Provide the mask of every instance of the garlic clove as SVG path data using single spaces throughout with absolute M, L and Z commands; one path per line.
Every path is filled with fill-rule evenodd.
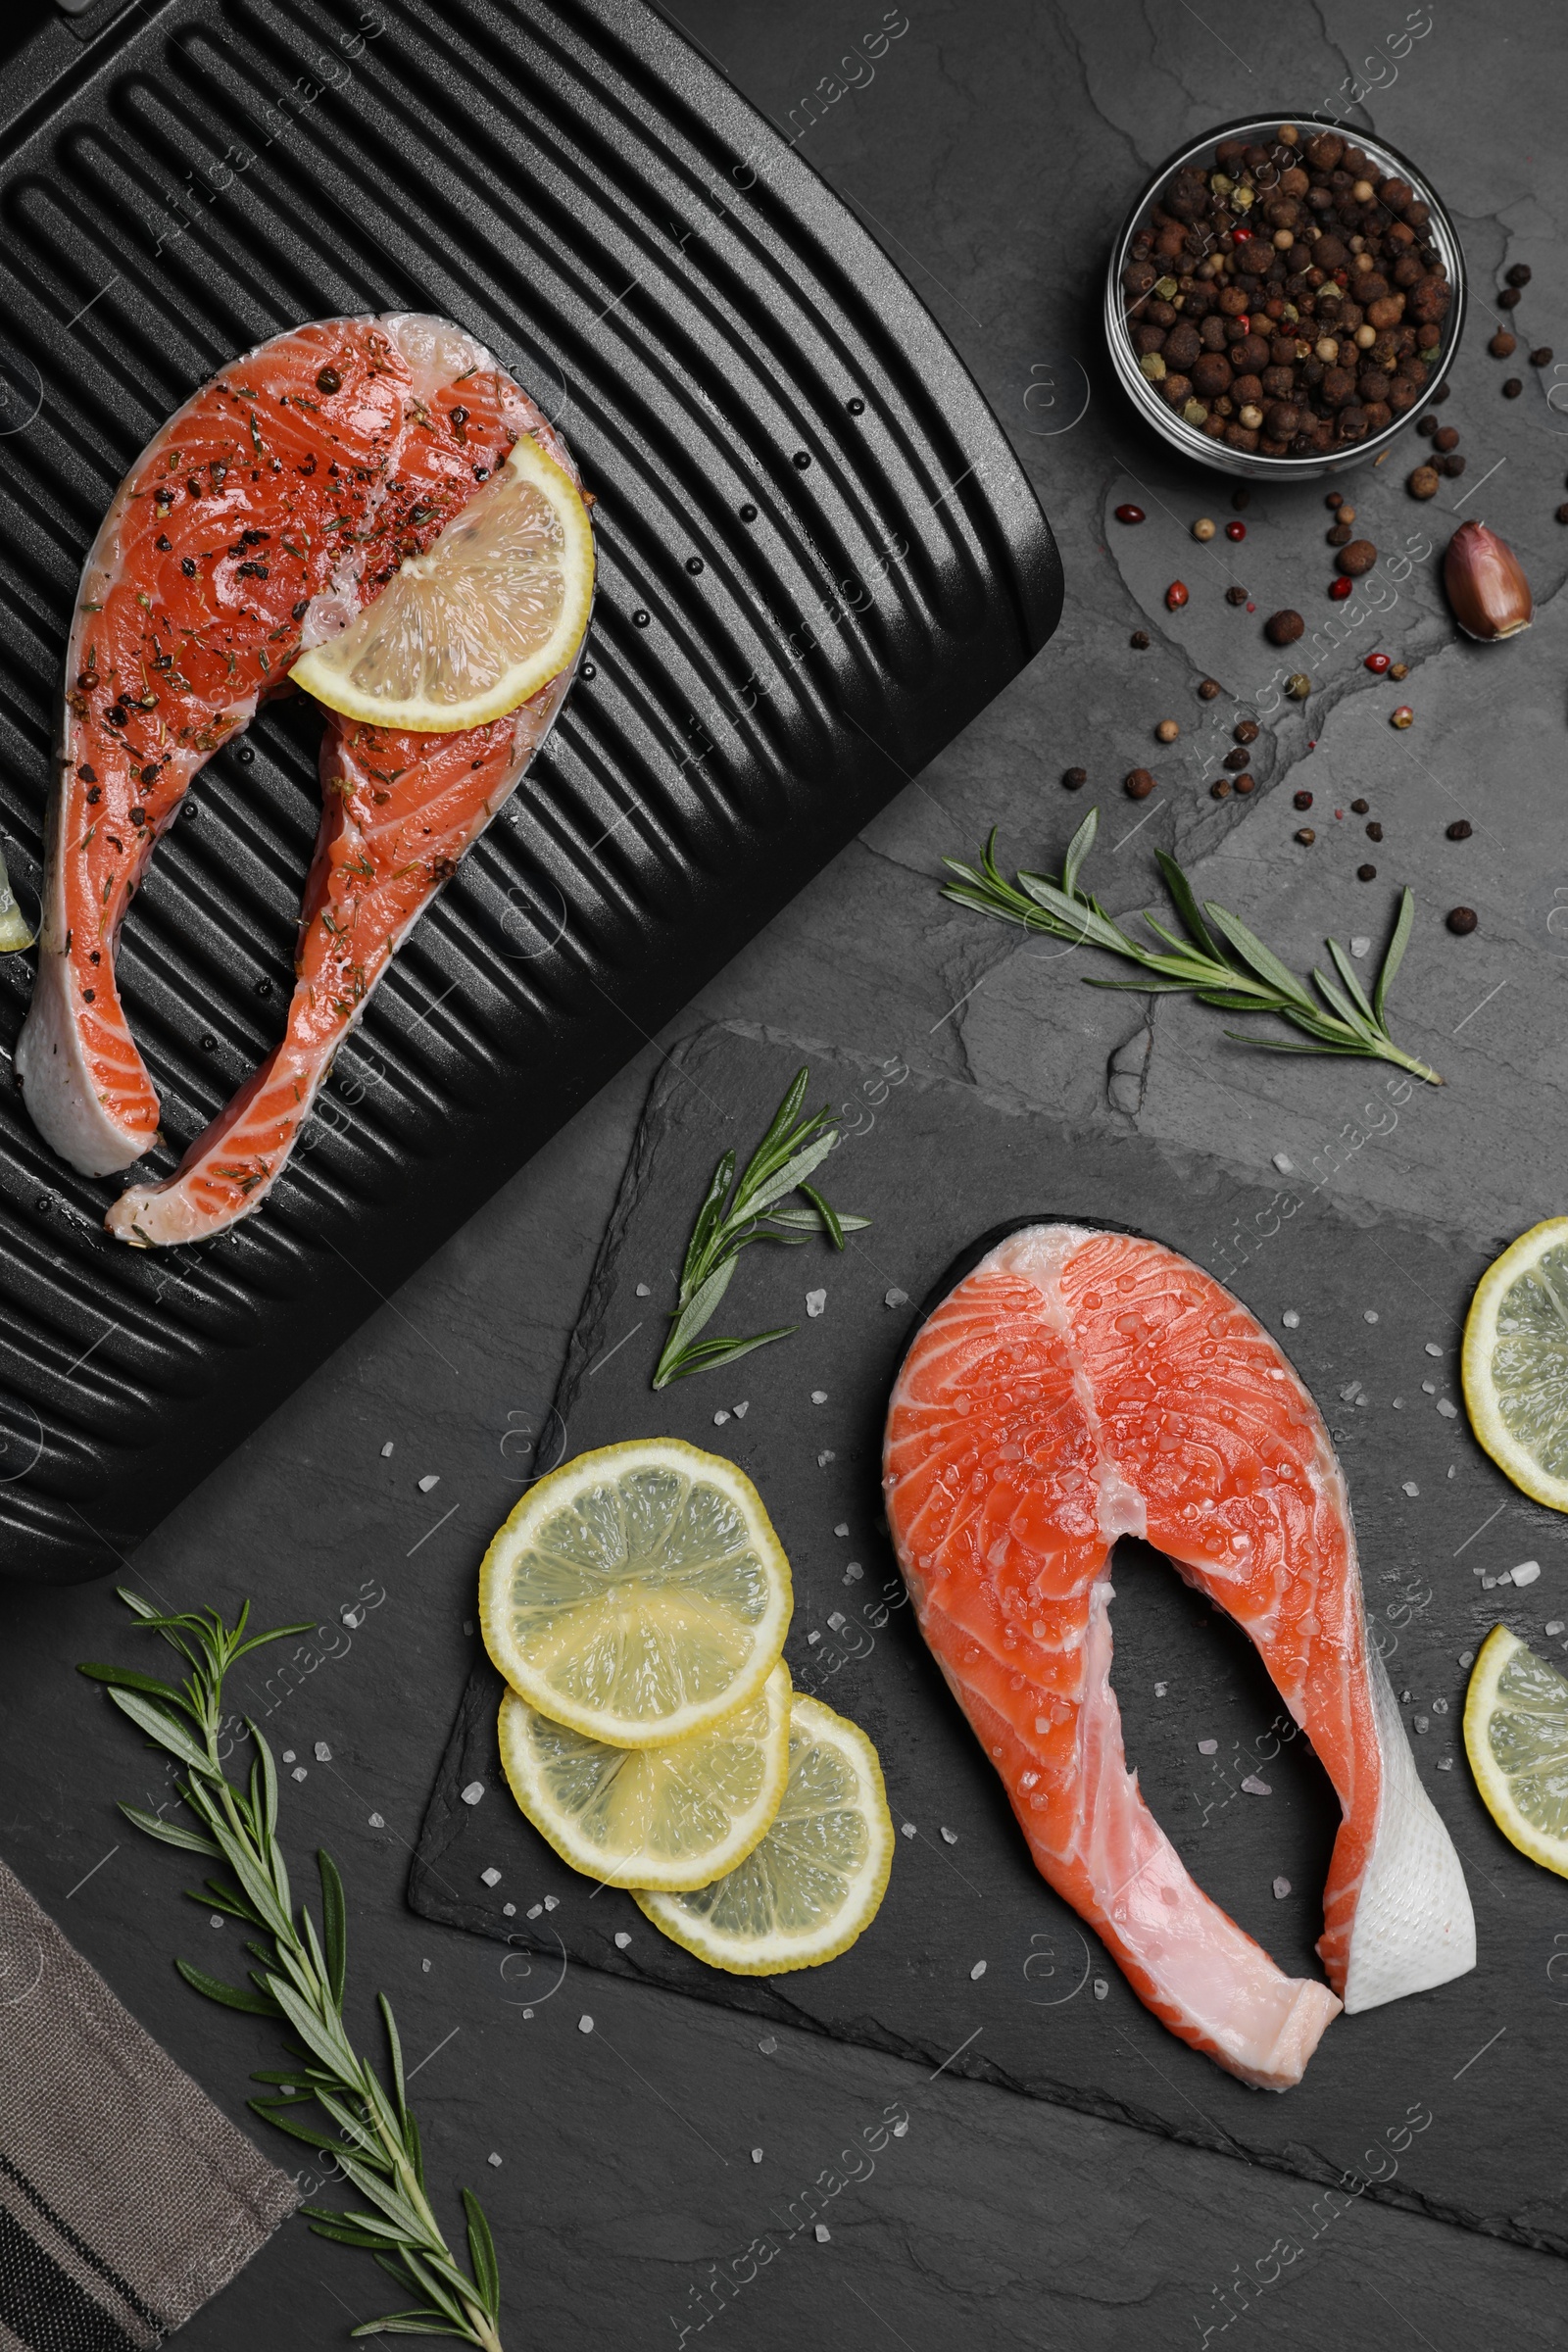
M 1534 603 L 1529 583 L 1516 557 L 1505 542 L 1479 520 L 1463 522 L 1449 543 L 1444 564 L 1445 585 L 1454 616 L 1463 632 L 1480 641 L 1498 642 L 1531 626 Z

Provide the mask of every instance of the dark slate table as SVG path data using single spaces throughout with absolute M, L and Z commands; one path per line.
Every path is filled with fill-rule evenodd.
M 998 1104 L 1142 1132 L 1262 1181 L 1275 1154 L 1330 1169 L 1332 1196 L 1370 1222 L 1384 1209 L 1486 1245 L 1560 1209 L 1567 858 L 1561 809 L 1566 534 L 1556 526 L 1568 433 L 1538 379 L 1504 405 L 1480 303 L 1448 405 L 1472 466 L 1430 509 L 1403 499 L 1409 456 L 1348 482 L 1399 594 L 1324 663 L 1316 700 L 1279 728 L 1253 802 L 1213 805 L 1202 787 L 1221 743 L 1193 693 L 1202 669 L 1256 697 L 1271 675 L 1255 626 L 1224 609 L 1188 521 L 1230 513 L 1224 488 L 1165 464 L 1126 416 L 1095 346 L 1103 243 L 1141 177 L 1183 139 L 1253 107 L 1324 104 L 1357 72 L 1382 133 L 1427 166 L 1456 214 L 1481 296 L 1514 259 L 1533 264 L 1524 336 L 1568 347 L 1562 249 L 1568 41 L 1548 0 L 1413 12 L 1430 29 L 1395 64 L 1402 8 L 1141 9 L 1127 0 L 913 7 L 872 70 L 862 43 L 906 12 L 683 0 L 680 21 L 869 220 L 965 355 L 1028 463 L 1064 549 L 1069 611 L 1049 653 L 692 1006 L 682 1028 L 716 1019 L 964 1080 Z M 853 2341 L 1120 2348 L 1199 2340 L 1225 2316 L 1215 2290 L 1256 2267 L 1301 2207 L 1299 2182 L 989 2088 L 575 1971 L 526 2021 L 514 1970 L 495 1946 L 414 1919 L 402 1903 L 411 1844 L 473 1649 L 473 1574 L 486 1538 L 516 1493 L 517 1451 L 538 1429 L 663 1038 L 648 1050 L 139 1550 L 126 1580 L 175 1605 L 254 1595 L 264 1617 L 323 1617 L 372 1599 L 336 1656 L 318 1645 L 246 1697 L 308 1771 L 288 1797 L 294 1850 L 329 1840 L 345 1868 L 362 2017 L 375 1984 L 397 2003 L 436 2184 L 473 2181 L 497 2222 L 514 2340 L 582 2348 L 673 2341 L 705 2320 L 746 2352 Z M 1069 762 L 1090 767 L 1106 816 L 1101 890 L 1115 906 L 1146 903 L 1151 843 L 1180 848 L 1207 894 L 1241 906 L 1303 964 L 1326 930 L 1377 932 L 1401 879 L 1422 901 L 1398 1026 L 1450 1081 L 1369 1141 L 1358 1067 L 1245 1056 L 1201 1008 L 1092 994 L 1066 961 L 945 907 L 932 880 L 943 852 L 971 853 L 995 820 L 1021 856 L 1054 858 L 1073 810 L 1056 779 Z M 180 1899 L 177 1860 L 136 1842 L 112 1808 L 147 1778 L 135 1742 L 70 1666 L 129 1644 L 109 1587 L 41 1594 L 0 1586 L 0 1848 L 146 2024 L 234 2113 L 269 2034 L 197 2003 L 169 1969 L 175 1949 L 211 1963 L 229 1935 Z M 1382 2339 L 1449 2348 L 1560 2342 L 1564 2275 L 1554 2260 L 1359 2200 L 1314 2238 L 1249 2323 L 1314 2348 Z M 186 2332 L 193 2349 L 328 2345 L 384 2304 L 375 2273 L 294 2226 Z M 1441 547 L 1460 499 L 1514 539 L 1542 605 L 1534 633 L 1502 652 L 1452 645 L 1419 534 Z M 1321 506 L 1306 494 L 1254 500 L 1235 565 L 1258 604 L 1327 611 Z M 721 2307 L 706 2282 L 887 2110 L 910 2122 L 833 2204 L 826 2243 L 807 2231 Z M 1416 728 L 1398 737 L 1358 664 L 1377 638 L 1411 661 Z M 1163 784 L 1137 844 L 1117 781 L 1147 760 Z M 1560 1544 L 1517 1623 L 1568 1615 Z M 1371 794 L 1388 834 L 1380 856 L 1332 812 Z M 1319 854 L 1295 850 L 1292 792 L 1313 790 Z M 1165 626 L 1161 590 L 1180 571 L 1200 590 L 1181 628 Z M 1117 540 L 1108 509 L 1141 490 L 1152 525 Z M 1476 936 L 1452 941 L 1437 918 L 1459 899 L 1480 910 Z M 1153 759 L 1152 723 L 1181 718 L 1183 742 Z M 1476 826 L 1461 848 L 1443 829 L 1459 812 Z

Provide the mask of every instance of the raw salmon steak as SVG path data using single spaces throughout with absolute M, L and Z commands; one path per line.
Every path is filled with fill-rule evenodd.
M 122 925 L 151 855 L 205 761 L 241 733 L 264 699 L 284 689 L 298 653 L 343 629 L 410 556 L 420 555 L 527 432 L 577 481 L 564 444 L 518 386 L 469 334 L 440 318 L 397 314 L 318 321 L 278 335 L 219 371 L 159 431 L 118 492 L 87 561 L 70 642 L 58 778 L 50 812 L 38 974 L 14 1062 L 30 1115 L 47 1142 L 82 1173 L 100 1177 L 130 1166 L 159 1140 L 159 1099 L 126 1021 L 114 971 Z M 220 1231 L 257 1207 L 278 1176 L 339 1050 L 409 930 L 518 782 L 564 701 L 575 662 L 512 716 L 464 733 L 413 736 L 328 715 L 320 758 L 323 817 L 302 908 L 295 980 L 283 1040 L 163 1183 L 131 1187 L 109 1211 L 109 1229 L 138 1247 L 184 1243 Z
M 1211 1277 L 1162 1245 L 1124 1233 L 1041 1222 L 1002 1238 L 926 1318 L 906 1356 L 891 1398 L 883 1465 L 889 1524 L 927 1643 L 1001 1777 L 1040 1873 L 1099 1935 L 1145 2004 L 1175 2034 L 1247 2082 L 1279 2090 L 1294 2085 L 1332 2018 L 1446 1983 L 1475 1964 L 1474 1920 L 1458 1857 L 1418 1778 L 1383 1662 L 1367 1636 L 1351 1513 L 1341 1469 L 1312 1397 L 1266 1330 Z M 1128 1771 L 1111 1673 L 1110 1555 L 1119 1536 L 1144 1537 L 1246 1631 L 1332 1781 L 1343 1810 L 1325 1891 L 1320 1954 L 1331 1984 L 1287 1976 L 1194 1882 Z

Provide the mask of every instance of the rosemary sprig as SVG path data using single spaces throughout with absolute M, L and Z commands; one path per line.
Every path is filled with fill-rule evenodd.
M 1069 842 L 1059 879 L 1020 870 L 1009 885 L 996 863 L 994 827 L 978 868 L 950 858 L 943 861 L 959 880 L 944 885 L 943 896 L 989 915 L 1079 944 L 1095 946 L 1139 965 L 1150 978 L 1117 982 L 1085 976 L 1088 986 L 1149 993 L 1192 992 L 1200 1002 L 1238 1014 L 1273 1013 L 1307 1034 L 1310 1044 L 1226 1030 L 1239 1042 L 1277 1052 L 1380 1058 L 1435 1085 L 1444 1083 L 1436 1071 L 1395 1045 L 1384 1018 L 1387 996 L 1405 952 L 1414 918 L 1414 897 L 1406 887 L 1370 1001 L 1342 946 L 1331 938 L 1326 943 L 1342 987 L 1314 967 L 1311 975 L 1322 1004 L 1240 919 L 1210 901 L 1200 907 L 1189 880 L 1173 858 L 1161 850 L 1155 854 L 1187 938 L 1176 935 L 1148 912 L 1142 917 L 1166 951 L 1152 951 L 1119 927 L 1092 895 L 1079 890 L 1078 878 L 1098 831 L 1099 808 L 1092 808 Z
M 303 2207 L 316 2234 L 371 2251 L 380 2267 L 420 2300 L 415 2306 L 354 2328 L 351 2334 L 440 2334 L 501 2352 L 499 2272 L 489 2225 L 475 2196 L 463 2190 L 472 2278 L 456 2264 L 426 2195 L 417 2123 L 406 2100 L 399 2034 L 385 1995 L 376 1996 L 387 2042 L 390 2092 L 351 2044 L 343 2016 L 347 1920 L 341 1879 L 329 1854 L 319 1848 L 320 1928 L 304 1905 L 293 1909 L 288 1873 L 276 1833 L 278 1787 L 271 1751 L 254 1723 L 245 1722 L 254 1752 L 245 1786 L 228 1780 L 219 1756 L 225 1674 L 247 1652 L 312 1629 L 300 1624 L 245 1638 L 249 1601 L 231 1628 L 215 1611 L 164 1616 L 122 1588 L 119 1594 L 147 1630 L 158 1632 L 185 1658 L 191 1672 L 179 1687 L 117 1666 L 86 1662 L 77 1671 L 109 1687 L 109 1698 L 154 1742 L 185 1768 L 176 1788 L 196 1826 L 188 1827 L 122 1803 L 120 1810 L 149 1837 L 225 1864 L 232 1879 L 210 1879 L 190 1899 L 241 1921 L 259 1935 L 245 1946 L 258 1963 L 239 1988 L 178 1959 L 178 1973 L 198 1991 L 226 2007 L 282 2021 L 297 2038 L 298 2056 L 285 2070 L 257 2073 L 251 2080 L 277 2086 L 275 2099 L 248 2101 L 255 2112 L 296 2139 L 332 2157 L 373 2211 Z M 315 2104 L 335 2130 L 331 2135 L 299 2117 Z
M 696 1339 L 726 1292 L 742 1248 L 760 1239 L 799 1247 L 817 1232 L 842 1250 L 846 1232 L 867 1228 L 870 1219 L 835 1211 L 807 1179 L 837 1145 L 840 1133 L 826 1105 L 805 1120 L 800 1117 L 809 1074 L 805 1065 L 797 1073 L 739 1181 L 735 1182 L 736 1154 L 727 1151 L 718 1163 L 690 1236 L 670 1328 L 651 1383 L 657 1391 L 679 1379 L 728 1363 L 758 1348 L 791 1335 L 798 1326 L 781 1327 L 745 1339 Z M 808 1205 L 782 1208 L 775 1205 L 797 1191 Z

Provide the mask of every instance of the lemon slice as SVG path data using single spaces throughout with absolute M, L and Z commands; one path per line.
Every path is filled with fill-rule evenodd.
M 1568 1877 L 1568 1682 L 1500 1623 L 1483 1644 L 1470 1679 L 1464 1713 L 1465 1745 L 1479 1791 L 1497 1828 L 1527 1856 L 1559 1875 Z
M 890 1875 L 894 1837 L 877 1753 L 864 1732 L 818 1701 L 796 1693 L 791 1702 L 789 1779 L 775 1821 L 755 1850 L 737 1867 L 699 1890 L 676 1894 L 635 1890 L 635 1898 L 648 1918 L 671 1939 L 714 1967 L 738 1975 L 772 1976 L 819 1964 L 843 1954 L 873 1920 Z
M 541 1713 L 609 1746 L 651 1747 L 697 1734 L 757 1695 L 779 1657 L 793 1603 L 788 1562 L 754 1485 L 729 1462 L 676 1440 L 650 1438 L 583 1453 L 538 1483 L 498 1532 L 480 1570 L 481 1622 L 489 1653 L 514 1690 Z
M 594 581 L 594 546 L 587 510 L 571 478 L 525 434 L 493 479 L 442 529 L 423 556 L 410 558 L 346 631 L 303 655 L 288 674 L 321 704 L 362 722 L 424 732 L 457 732 L 500 718 L 532 697 L 571 661 L 586 631 Z
M 778 1810 L 788 1778 L 791 1684 L 783 1663 L 775 1665 L 758 1695 L 703 1732 L 666 1745 L 639 1748 L 612 1747 L 545 1718 L 511 1690 L 502 1701 L 499 1725 L 501 1755 L 510 1785 L 519 1807 L 564 1861 L 609 1885 L 679 1890 L 703 1886 L 743 1860 L 762 1838 Z
M 1488 1270 L 1476 1291 L 1466 1322 L 1462 1354 L 1462 1384 L 1468 1413 L 1476 1438 L 1514 1484 L 1539 1501 L 1568 1512 L 1568 1216 L 1541 1222 L 1509 1247 Z

